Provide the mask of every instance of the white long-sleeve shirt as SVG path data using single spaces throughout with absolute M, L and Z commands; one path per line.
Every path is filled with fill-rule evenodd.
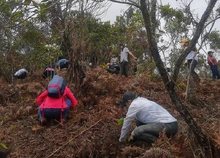
M 197 61 L 198 61 L 197 51 L 196 53 L 196 51 L 192 51 L 187 55 L 186 60 L 192 60 L 193 58 Z M 194 57 L 194 56 L 195 56 L 196 57 Z
M 152 123 L 170 123 L 178 121 L 165 109 L 161 106 L 155 102 L 154 102 L 142 97 L 139 97 L 134 100 L 133 101 L 129 107 L 128 111 L 124 120 L 123 125 L 121 130 L 121 134 L 119 140 L 119 141 L 123 141 L 129 131 L 131 124 L 133 120 L 137 120 L 143 123 L 149 124 Z

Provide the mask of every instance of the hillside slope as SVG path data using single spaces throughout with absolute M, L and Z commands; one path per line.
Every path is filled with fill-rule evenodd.
M 73 92 L 80 104 L 74 110 L 70 112 L 68 121 L 63 126 L 55 121 L 47 123 L 47 126 L 39 126 L 37 119 L 37 106 L 35 102 L 36 97 L 44 90 L 48 81 L 38 78 L 30 76 L 24 81 L 17 81 L 16 85 L 7 85 L 1 82 L 0 101 L 0 157 L 4 157 L 4 154 L 11 158 L 22 158 L 29 157 L 33 158 L 48 157 L 66 157 L 139 157 L 179 157 L 177 158 L 193 157 L 187 137 L 191 132 L 171 102 L 159 77 L 151 75 L 146 72 L 138 76 L 131 76 L 127 78 L 119 75 L 110 74 L 100 68 L 93 68 L 88 70 L 86 79 L 81 87 L 83 94 L 80 94 L 74 90 L 74 84 L 68 85 Z M 130 142 L 120 143 L 118 140 L 120 135 L 121 125 L 118 125 L 118 119 L 125 117 L 127 110 L 121 107 L 120 103 L 123 93 L 127 91 L 133 91 L 151 100 L 155 101 L 163 106 L 177 118 L 179 122 L 179 129 L 178 133 L 175 137 L 168 139 L 162 135 L 160 139 L 151 146 L 144 142 Z M 220 96 L 220 81 L 214 81 L 202 79 L 196 95 L 196 101 L 200 102 L 201 106 L 197 107 L 189 106 L 190 112 L 196 121 L 204 131 L 206 131 L 212 141 L 220 148 Z M 184 100 L 185 86 L 179 87 L 178 92 Z M 186 81 L 181 81 L 179 85 L 185 85 Z

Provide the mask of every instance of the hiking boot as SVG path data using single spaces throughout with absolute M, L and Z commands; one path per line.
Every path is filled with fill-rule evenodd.
M 45 118 L 44 120 L 42 119 L 39 121 L 41 126 L 45 126 L 47 124 L 47 120 Z
M 66 119 L 62 119 L 62 122 L 60 123 L 65 124 L 66 123 Z

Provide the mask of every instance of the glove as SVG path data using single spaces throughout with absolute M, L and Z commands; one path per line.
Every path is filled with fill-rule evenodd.
M 119 138 L 119 142 L 124 142 L 125 140 L 125 138 Z

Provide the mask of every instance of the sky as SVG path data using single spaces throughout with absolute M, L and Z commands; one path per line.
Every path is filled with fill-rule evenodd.
M 123 14 L 126 10 L 126 9 L 129 7 L 125 4 L 111 3 L 111 5 L 107 11 L 106 14 L 102 15 L 101 18 L 101 19 L 103 22 L 110 21 L 112 25 L 116 20 L 116 17 Z
M 115 3 L 111 3 L 111 5 L 106 14 L 101 17 L 101 18 L 103 22 L 108 21 L 112 22 L 110 23 L 113 24 L 116 20 L 116 16 L 122 15 L 126 10 L 128 7 L 128 5 L 124 4 Z M 191 8 L 192 11 L 199 14 L 199 17 L 201 17 L 203 13 L 207 6 L 207 0 L 194 0 L 192 3 Z M 171 7 L 175 8 L 179 8 L 180 4 L 180 0 L 161 0 L 164 5 L 166 4 L 170 4 Z M 188 0 L 184 0 L 182 1 L 186 1 Z M 199 1 L 199 3 L 197 2 Z
M 106 21 L 110 21 L 112 25 L 116 20 L 116 16 L 122 15 L 126 10 L 128 7 L 128 5 L 124 4 L 115 3 L 111 3 L 111 5 L 106 14 L 101 17 L 101 21 L 105 22 Z M 192 4 L 191 5 L 191 11 L 192 11 L 196 14 L 198 14 L 199 19 L 200 19 L 205 10 L 207 6 L 207 1 L 209 0 L 193 0 Z M 163 4 L 163 5 L 168 4 L 170 4 L 171 7 L 176 9 L 177 8 L 181 9 L 180 8 L 181 4 L 180 0 L 161 0 Z M 217 23 L 216 22 L 214 29 L 215 27 L 218 31 L 220 27 L 220 21 L 219 19 Z M 216 3 L 216 7 L 220 4 L 220 3 Z M 220 59 L 220 56 L 217 56 L 218 59 Z M 184 1 L 190 1 L 188 0 L 181 0 Z M 208 47 L 207 50 L 208 52 Z

